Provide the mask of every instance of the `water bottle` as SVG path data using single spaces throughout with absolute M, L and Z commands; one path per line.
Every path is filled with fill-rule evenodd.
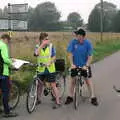
M 38 51 L 39 45 L 37 44 L 34 50 L 34 56 L 38 56 L 37 49 Z

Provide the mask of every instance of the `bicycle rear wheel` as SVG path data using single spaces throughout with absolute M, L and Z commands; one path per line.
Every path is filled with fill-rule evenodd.
M 34 79 L 31 84 L 28 90 L 27 95 L 26 105 L 27 109 L 28 112 L 31 113 L 34 111 L 36 105 L 37 99 L 37 94 L 38 80 L 36 79 Z
M 80 96 L 80 91 L 81 93 L 80 88 L 79 79 L 77 77 L 75 81 L 75 85 L 74 98 L 74 106 L 76 110 L 78 109 Z
M 64 75 L 60 72 L 58 72 L 56 76 L 56 85 L 59 90 L 60 96 L 60 98 L 63 98 L 65 92 L 66 84 L 66 80 L 65 75 Z
M 10 89 L 9 102 L 10 109 L 15 109 L 19 102 L 20 98 L 20 90 L 18 82 L 14 80 L 12 80 L 12 83 Z

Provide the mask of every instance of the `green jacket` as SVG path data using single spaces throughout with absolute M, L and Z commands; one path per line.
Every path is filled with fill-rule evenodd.
M 10 73 L 9 68 L 12 63 L 12 62 L 9 56 L 9 52 L 8 49 L 7 44 L 5 44 L 1 39 L 0 42 L 0 75 L 10 76 L 8 75 L 10 74 L 9 71 Z

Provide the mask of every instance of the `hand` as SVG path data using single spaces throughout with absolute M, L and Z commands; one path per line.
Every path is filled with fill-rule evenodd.
M 88 69 L 88 65 L 87 67 L 86 65 L 82 67 L 83 70 L 87 70 Z
M 48 40 L 44 40 L 40 46 L 42 47 L 40 48 L 42 48 L 49 44 L 51 42 Z
M 15 58 L 11 58 L 12 62 L 15 62 Z
M 71 66 L 71 69 L 75 69 L 76 67 L 73 63 Z
M 51 61 L 50 61 L 45 65 L 48 67 L 51 65 Z

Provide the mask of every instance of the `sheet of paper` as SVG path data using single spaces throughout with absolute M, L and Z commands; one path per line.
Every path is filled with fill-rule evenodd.
M 20 59 L 14 59 L 14 63 L 13 61 L 12 65 L 15 69 L 19 69 L 22 65 L 30 63 L 29 61 L 25 61 Z

